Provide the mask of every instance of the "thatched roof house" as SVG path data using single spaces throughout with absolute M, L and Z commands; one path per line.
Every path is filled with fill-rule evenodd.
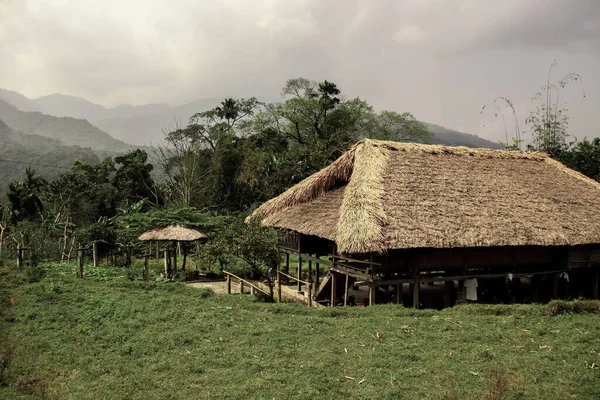
M 253 215 L 266 225 L 290 229 L 305 235 L 312 235 L 336 242 L 339 253 L 383 252 L 393 249 L 518 246 L 550 246 L 591 244 L 600 243 L 600 184 L 550 158 L 546 154 L 381 141 L 367 139 L 358 143 L 329 166 L 262 205 Z
M 172 225 L 164 227 L 154 228 L 140 235 L 138 239 L 142 241 L 169 241 L 188 242 L 197 241 L 206 238 L 206 235 L 196 230 L 177 225 Z

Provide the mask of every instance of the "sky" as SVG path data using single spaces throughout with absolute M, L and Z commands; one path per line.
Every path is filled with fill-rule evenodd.
M 176 105 L 203 98 L 255 96 L 266 101 L 278 100 L 286 79 L 298 77 L 334 81 L 347 97 L 362 97 L 379 110 L 410 111 L 419 119 L 495 140 L 504 140 L 504 124 L 491 112 L 480 115 L 481 107 L 501 95 L 513 101 L 523 131 L 527 114 L 534 104 L 530 99 L 546 82 L 550 65 L 555 59 L 558 64 L 551 76 L 553 81 L 570 72 L 579 73 L 584 81 L 561 89 L 561 96 L 570 112 L 571 133 L 580 138 L 600 136 L 595 114 L 600 110 L 600 0 L 225 0 L 0 0 L 0 88 L 17 91 L 31 98 L 57 93 L 79 96 L 105 106 L 165 102 Z M 513 132 L 513 119 L 507 113 L 507 130 Z

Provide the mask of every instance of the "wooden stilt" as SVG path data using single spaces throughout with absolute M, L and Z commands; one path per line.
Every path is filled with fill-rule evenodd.
M 414 277 L 413 294 L 412 292 L 413 298 L 413 308 L 419 309 L 419 302 L 420 282 L 420 273 L 418 268 L 415 269 Z
M 186 264 L 187 252 L 187 248 L 184 243 L 184 245 L 180 247 L 183 254 L 182 267 L 182 271 L 185 271 Z
M 374 283 L 371 283 L 369 286 L 369 306 L 375 305 L 376 303 L 376 287 Z
M 347 273 L 345 276 L 345 281 L 344 300 L 344 306 L 348 306 L 348 296 L 349 276 Z
M 289 274 L 290 256 L 290 254 L 288 253 L 286 253 L 286 260 L 285 264 L 284 273 Z
M 320 264 L 317 262 L 315 266 L 315 290 L 319 287 L 320 279 L 319 275 L 320 271 Z
M 308 292 L 308 306 L 311 307 L 312 307 L 312 282 L 308 281 L 308 286 L 307 284 Z
M 330 270 L 331 278 L 331 297 L 330 306 L 334 308 L 336 301 L 337 277 L 335 272 L 331 271 Z
M 178 242 L 176 241 L 174 241 L 173 257 L 172 268 L 172 274 L 175 275 L 177 274 L 177 250 Z
M 553 277 L 553 299 L 558 299 L 559 297 L 559 277 L 560 273 L 556 273 Z
M 403 285 L 404 284 L 400 283 L 396 285 L 396 304 L 401 304 L 402 300 L 402 293 Z
M 452 306 L 453 305 L 454 293 L 455 289 L 454 285 L 454 281 L 445 281 L 444 284 L 444 307 L 448 308 Z
M 170 258 L 169 253 L 167 249 L 165 249 L 164 252 L 164 273 L 166 278 L 169 278 L 169 262 Z
M 297 277 L 298 281 L 297 284 L 297 291 L 300 292 L 302 291 L 302 284 L 300 281 L 302 278 L 301 274 L 302 270 L 302 258 L 300 253 L 298 253 L 298 258 L 297 273 Z
M 312 282 L 312 260 L 309 259 L 308 262 L 308 281 L 311 282 Z
M 594 299 L 598 299 L 599 297 L 599 289 L 600 281 L 599 283 L 600 277 L 600 275 L 598 267 L 595 267 L 592 273 L 593 280 L 592 281 L 592 298 Z

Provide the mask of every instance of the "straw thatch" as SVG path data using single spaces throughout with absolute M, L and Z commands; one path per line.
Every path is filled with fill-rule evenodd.
M 142 241 L 197 241 L 206 238 L 204 234 L 196 230 L 187 228 L 179 225 L 172 225 L 169 226 L 152 229 L 140 235 L 138 239 Z
M 390 249 L 552 245 L 574 245 L 600 243 L 600 184 L 553 160 L 543 153 L 535 153 L 367 140 L 360 142 L 329 166 L 261 206 L 251 217 L 259 219 L 266 225 L 290 229 L 303 234 L 319 236 L 336 242 L 338 251 L 348 253 L 381 252 Z

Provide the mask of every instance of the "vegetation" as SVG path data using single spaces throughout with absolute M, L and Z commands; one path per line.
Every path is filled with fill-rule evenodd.
M 40 282 L 24 283 L 24 276 L 5 266 L 1 269 L 0 307 L 0 397 L 5 398 L 312 398 L 529 399 L 599 398 L 600 394 L 598 302 L 556 302 L 545 305 L 459 306 L 441 311 L 403 309 L 396 306 L 316 310 L 293 304 L 268 304 L 257 302 L 251 295 L 215 296 L 209 291 L 168 284 L 131 281 L 110 269 L 98 276 L 90 274 L 83 281 L 50 268 Z

